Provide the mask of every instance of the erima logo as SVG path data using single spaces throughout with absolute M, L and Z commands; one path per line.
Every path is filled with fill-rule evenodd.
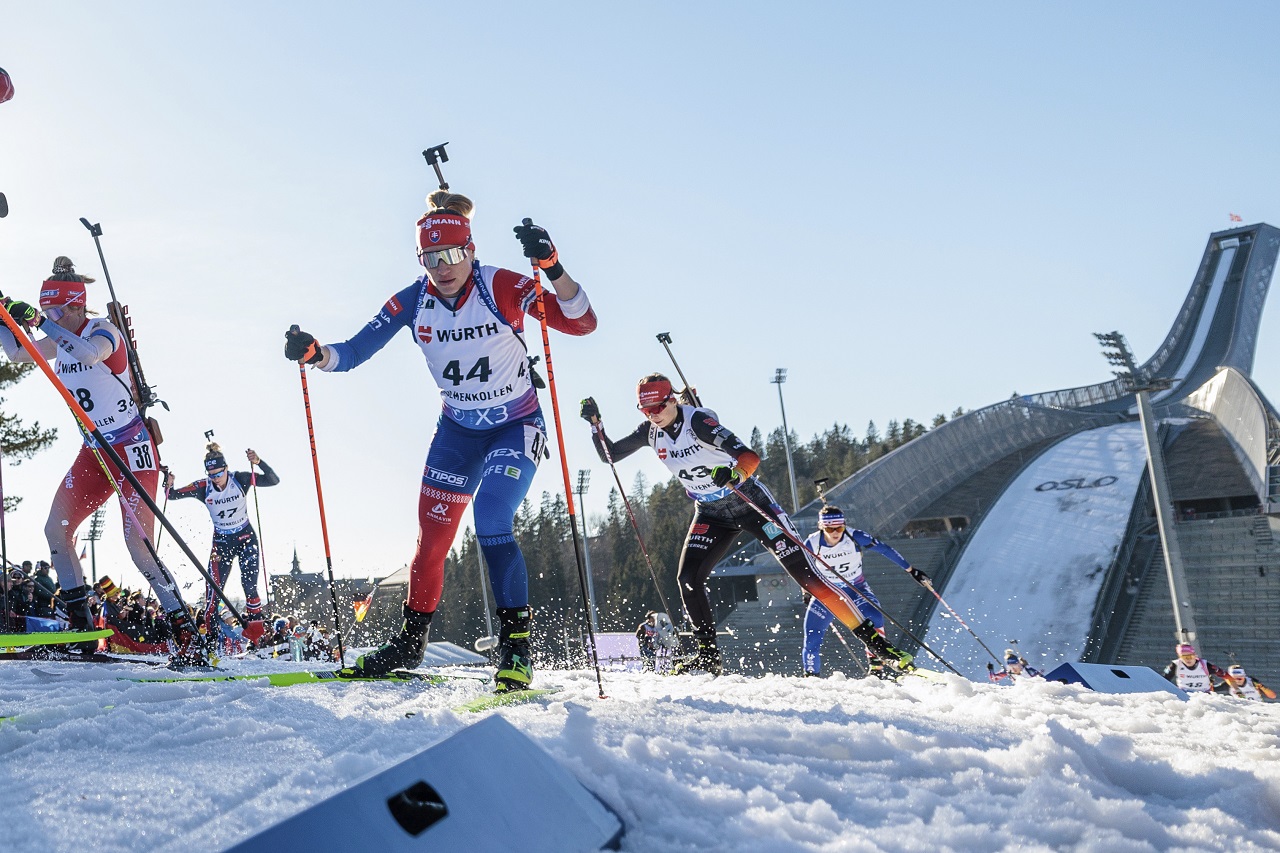
M 417 326 L 417 336 L 420 341 L 424 343 L 430 343 L 432 340 L 432 326 Z

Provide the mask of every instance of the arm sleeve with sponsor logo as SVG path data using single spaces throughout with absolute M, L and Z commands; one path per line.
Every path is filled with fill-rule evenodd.
M 365 326 L 347 341 L 327 345 L 330 352 L 330 362 L 323 368 L 327 372 L 343 372 L 351 370 L 368 360 L 388 343 L 400 329 L 408 327 L 412 324 L 421 290 L 425 285 L 420 279 L 391 297 Z
M 846 531 L 860 548 L 869 549 L 878 553 L 890 560 L 905 570 L 910 570 L 910 563 L 898 552 L 890 546 L 883 543 L 864 531 L 850 528 Z
M 256 477 L 256 484 L 253 473 L 240 471 L 233 473 L 241 488 L 246 490 L 254 485 L 266 487 L 278 485 L 280 480 L 277 474 L 260 458 L 257 464 L 263 472 Z
M 722 425 L 708 411 L 696 410 L 690 419 L 690 427 L 699 440 L 733 456 L 735 460 L 735 465 L 742 473 L 744 479 L 753 475 L 760 464 L 760 457 L 743 443 L 730 431 Z
M 45 321 L 40 327 L 59 347 L 83 365 L 90 366 L 103 362 L 116 374 L 122 373 L 127 366 L 126 360 L 119 332 L 105 324 L 98 325 L 84 338 L 50 321 Z M 120 358 L 111 358 L 119 352 Z
M 607 463 L 610 457 L 615 461 L 625 458 L 648 444 L 649 423 L 645 422 L 640 425 L 630 434 L 616 441 L 612 441 L 601 431 L 593 429 L 592 438 L 599 457 L 601 461 Z M 608 455 L 604 452 L 607 447 Z
M 523 316 L 526 312 L 538 320 L 539 314 L 535 299 L 536 295 L 533 281 L 528 277 L 509 270 L 499 269 L 494 276 L 492 286 L 493 296 L 504 318 L 518 330 L 522 329 Z M 570 335 L 581 336 L 594 331 L 597 325 L 597 319 L 583 288 L 579 286 L 578 292 L 571 300 L 561 301 L 553 289 L 544 288 L 544 302 L 547 307 L 547 322 L 549 327 Z
M 202 479 L 182 487 L 169 489 L 166 496 L 170 500 L 176 500 L 186 498 L 195 498 L 203 502 L 207 495 L 208 479 Z

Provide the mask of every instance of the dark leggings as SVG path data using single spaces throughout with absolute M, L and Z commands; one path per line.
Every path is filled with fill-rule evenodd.
M 684 607 L 697 633 L 706 636 L 714 636 L 715 622 L 706 583 L 716 564 L 726 556 L 739 532 L 746 531 L 762 543 L 795 581 L 851 630 L 865 620 L 856 603 L 843 591 L 827 582 L 814 570 L 807 551 L 787 536 L 788 531 L 798 540 L 798 536 L 789 518 L 762 484 L 752 478 L 740 487 L 740 492 L 769 515 L 768 521 L 736 494 L 714 501 L 697 503 L 681 555 L 678 571 L 678 581 Z
M 217 582 L 220 589 L 224 590 L 234 560 L 239 559 L 242 584 L 245 595 L 247 616 L 260 618 L 261 601 L 257 591 L 259 571 L 259 547 L 257 537 L 252 527 L 247 525 L 243 530 L 232 533 L 215 533 L 209 564 L 209 572 Z M 214 590 L 206 584 L 205 609 L 206 626 L 213 626 L 219 599 Z

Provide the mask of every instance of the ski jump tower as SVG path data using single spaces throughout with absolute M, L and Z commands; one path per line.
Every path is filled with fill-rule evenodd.
M 945 598 L 992 647 L 1016 641 L 1034 665 L 1082 661 L 1162 666 L 1174 656 L 1174 624 L 1134 394 L 1118 380 L 1009 399 L 955 418 L 878 460 L 828 492 L 856 526 L 884 535 L 904 553 L 923 539 L 942 536 L 948 544 L 929 567 L 906 556 L 932 575 Z M 1139 369 L 1146 376 L 1168 379 L 1168 388 L 1152 394 L 1190 593 L 1198 624 L 1200 653 L 1224 666 L 1234 657 L 1262 679 L 1280 677 L 1280 548 L 1273 540 L 1280 466 L 1280 415 L 1250 379 L 1260 321 L 1280 247 L 1280 229 L 1260 224 L 1211 234 L 1191 288 L 1163 344 Z M 868 561 L 868 575 L 892 611 L 909 616 L 912 628 L 969 675 L 980 676 L 989 657 L 915 586 Z M 816 502 L 797 513 L 801 528 L 812 529 Z

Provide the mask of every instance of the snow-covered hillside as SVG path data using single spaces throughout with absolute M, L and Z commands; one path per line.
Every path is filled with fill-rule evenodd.
M 1171 695 L 1112 696 L 1045 682 L 998 687 L 949 676 L 893 683 L 844 679 L 665 677 L 606 673 L 607 700 L 598 699 L 590 672 L 544 672 L 537 681 L 565 688 L 549 704 L 514 706 L 498 712 L 542 745 L 627 822 L 623 851 L 709 851 L 1280 850 L 1280 708 L 1206 695 L 1182 701 Z M 270 688 L 260 682 L 148 684 L 119 680 L 120 676 L 156 676 L 166 671 L 141 666 L 0 662 L 0 714 L 18 717 L 0 726 L 0 850 L 17 851 L 220 850 L 344 788 L 351 781 L 390 766 L 477 721 L 449 709 L 482 689 L 466 681 L 439 686 L 364 683 Z M 228 666 L 239 673 L 283 668 L 281 663 L 243 661 Z

